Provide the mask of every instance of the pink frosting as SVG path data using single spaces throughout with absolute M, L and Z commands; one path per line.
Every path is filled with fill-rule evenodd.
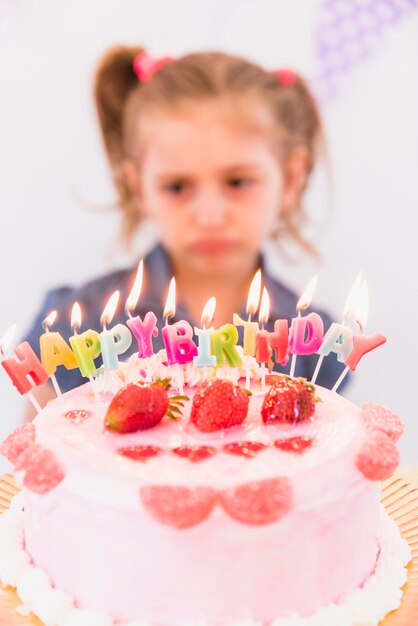
M 334 602 L 363 583 L 374 570 L 378 548 L 376 540 L 379 508 L 379 484 L 366 480 L 355 466 L 355 457 L 368 436 L 358 408 L 338 395 L 317 386 L 317 393 L 323 401 L 317 404 L 315 419 L 295 426 L 263 426 L 260 416 L 262 397 L 253 395 L 245 425 L 225 433 L 203 434 L 188 426 L 189 405 L 180 424 L 166 420 L 154 429 L 129 435 L 108 434 L 103 431 L 103 419 L 108 403 L 96 404 L 87 384 L 49 405 L 36 419 L 37 441 L 52 450 L 65 466 L 66 478 L 44 497 L 25 491 L 25 544 L 35 564 L 48 572 L 56 586 L 73 594 L 80 606 L 106 610 L 119 619 L 146 620 L 152 623 L 176 625 L 199 617 L 215 626 L 251 616 L 264 623 L 296 611 L 303 616 L 326 604 Z M 231 519 L 219 505 L 201 524 L 180 530 L 157 522 L 143 507 L 137 492 L 145 485 L 209 486 L 222 489 L 277 476 L 288 477 L 293 490 L 292 509 L 277 521 L 256 527 Z M 141 464 L 114 453 L 120 447 L 142 444 L 159 445 L 167 451 Z M 217 447 L 218 453 L 196 464 L 168 451 L 180 444 L 200 444 Z M 247 439 L 270 444 L 250 459 L 222 452 L 224 444 Z M 276 439 L 298 436 L 314 437 L 316 445 L 300 454 L 285 452 L 270 445 Z M 80 421 L 64 417 L 66 411 L 87 410 L 92 415 Z

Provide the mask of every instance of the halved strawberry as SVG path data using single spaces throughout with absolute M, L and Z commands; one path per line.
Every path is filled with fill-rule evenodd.
M 281 439 L 274 441 L 274 446 L 279 449 L 287 452 L 291 452 L 301 454 L 314 445 L 314 440 L 309 437 L 299 436 L 285 439 Z
M 120 448 L 117 450 L 117 454 L 125 457 L 135 461 L 141 461 L 143 462 L 149 459 L 162 453 L 163 451 L 161 447 L 150 445 L 136 445 Z
M 240 425 L 244 420 L 247 415 L 249 402 L 249 392 L 238 385 L 234 385 L 231 381 L 216 379 L 205 382 L 202 384 L 194 396 L 193 401 L 190 419 L 193 424 L 202 432 L 211 432 L 230 427 Z
M 269 479 L 248 482 L 233 488 L 222 491 L 220 495 L 220 503 L 228 515 L 241 522 L 253 525 L 259 525 L 271 523 L 280 519 L 289 511 L 292 505 L 293 491 L 290 481 L 287 477 L 278 477 Z
M 267 447 L 264 443 L 253 441 L 244 441 L 242 442 L 235 442 L 227 444 L 223 446 L 223 450 L 228 453 L 241 456 L 248 458 L 254 458 L 258 452 L 265 449 Z
M 161 485 L 153 485 L 140 488 L 140 498 L 146 510 L 159 522 L 180 529 L 191 527 L 201 522 L 208 517 L 215 505 L 217 498 L 217 494 L 215 490 L 209 487 L 198 486 L 192 487 Z
M 166 378 L 152 383 L 146 382 L 129 383 L 117 392 L 109 405 L 105 419 L 105 429 L 120 433 L 129 433 L 150 428 L 158 424 L 166 414 L 176 420 L 181 413 L 182 402 L 185 396 L 173 396 L 169 398 L 167 391 L 171 386 Z
M 183 445 L 172 449 L 172 452 L 179 456 L 183 458 L 187 458 L 189 461 L 196 462 L 202 461 L 216 454 L 216 448 L 210 446 L 198 445 Z

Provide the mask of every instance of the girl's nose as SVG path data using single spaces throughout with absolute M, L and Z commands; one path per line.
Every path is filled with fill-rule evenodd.
M 202 227 L 216 227 L 221 225 L 225 222 L 226 208 L 226 200 L 217 189 L 212 187 L 210 188 L 202 189 L 196 196 L 194 203 L 194 207 L 197 224 Z

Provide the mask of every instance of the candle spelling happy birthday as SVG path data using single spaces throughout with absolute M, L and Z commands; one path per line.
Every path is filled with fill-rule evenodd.
M 63 365 L 67 370 L 71 370 L 77 368 L 77 361 L 74 354 L 69 346 L 59 332 L 51 332 L 50 328 L 55 322 L 58 312 L 54 310 L 50 312 L 43 322 L 43 327 L 45 331 L 40 337 L 39 341 L 41 360 L 43 366 L 48 375 L 49 375 L 57 396 L 62 396 L 61 391 L 56 378 L 55 373 L 59 365 Z
M 259 324 L 252 321 L 252 316 L 256 314 L 259 306 L 261 293 L 261 270 L 259 269 L 255 274 L 251 283 L 247 300 L 246 312 L 248 316 L 247 321 L 242 319 L 238 314 L 233 313 L 233 324 L 236 326 L 244 326 L 243 347 L 243 352 L 245 356 L 254 356 L 256 351 L 256 336 L 259 329 Z M 245 368 L 246 370 L 246 388 L 249 389 L 250 385 L 250 366 L 247 360 Z
M 81 374 L 85 377 L 89 379 L 94 394 L 97 401 L 100 401 L 94 383 L 93 374 L 96 373 L 97 368 L 95 364 L 95 359 L 100 355 L 101 349 L 99 338 L 97 331 L 90 329 L 80 334 L 77 331 L 81 324 L 82 319 L 80 306 L 78 302 L 75 302 L 72 308 L 71 317 L 71 324 L 74 334 L 69 340 L 78 364 Z
M 318 314 L 313 312 L 303 317 L 301 312 L 310 306 L 317 284 L 317 276 L 314 276 L 303 293 L 297 304 L 297 308 L 298 314 L 297 318 L 293 318 L 289 334 L 289 345 L 292 356 L 290 375 L 293 377 L 295 373 L 296 361 L 297 355 L 307 355 L 315 353 L 321 345 L 323 337 L 323 323 L 321 318 Z
M 198 354 L 193 359 L 193 365 L 196 367 L 204 367 L 204 378 L 207 374 L 207 368 L 216 366 L 216 359 L 215 355 L 211 354 L 211 337 L 214 333 L 214 329 L 212 325 L 216 304 L 216 297 L 211 297 L 206 303 L 203 309 L 201 319 L 201 328 L 194 327 L 194 331 L 198 338 Z
M 197 347 L 193 340 L 193 330 L 190 324 L 185 320 L 181 320 L 170 325 L 169 318 L 175 316 L 176 306 L 176 284 L 174 276 L 171 280 L 163 314 L 165 325 L 161 332 L 167 355 L 167 360 L 170 365 L 174 365 L 176 382 L 180 395 L 183 395 L 183 388 L 184 384 L 183 373 L 179 365 L 191 362 L 198 353 Z
M 16 330 L 16 326 L 14 323 L 8 330 L 0 341 L 0 352 L 3 358 L 2 365 L 18 392 L 23 395 L 27 396 L 38 412 L 42 409 L 31 391 L 36 386 L 42 386 L 48 379 L 48 375 L 35 353 L 28 342 L 24 342 L 15 347 L 15 352 L 19 359 L 12 357 L 7 357 L 7 352 L 12 342 Z
M 154 355 L 153 344 L 153 337 L 158 337 L 157 319 L 156 315 L 151 311 L 147 312 L 143 320 L 138 315 L 133 317 L 131 313 L 135 308 L 139 299 L 142 287 L 143 277 L 143 259 L 139 263 L 135 280 L 131 291 L 126 301 L 125 310 L 127 317 L 128 315 L 127 325 L 137 341 L 138 345 L 138 357 L 146 359 Z M 151 372 L 147 366 L 147 379 L 150 379 Z
M 264 287 L 263 289 L 259 313 L 259 323 L 261 326 L 261 330 L 257 332 L 256 341 L 256 360 L 261 364 L 261 388 L 263 393 L 265 390 L 266 365 L 271 359 L 271 349 L 268 337 L 269 333 L 264 328 L 265 323 L 267 322 L 269 317 L 270 299 L 266 288 Z

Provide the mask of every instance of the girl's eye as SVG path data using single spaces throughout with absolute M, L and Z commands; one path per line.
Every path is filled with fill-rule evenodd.
M 252 182 L 250 178 L 248 177 L 233 177 L 229 179 L 228 179 L 227 183 L 231 188 L 235 188 L 237 189 L 249 186 Z
M 164 185 L 163 189 L 169 193 L 174 195 L 178 195 L 182 193 L 186 188 L 187 184 L 183 181 L 174 181 L 174 182 Z

